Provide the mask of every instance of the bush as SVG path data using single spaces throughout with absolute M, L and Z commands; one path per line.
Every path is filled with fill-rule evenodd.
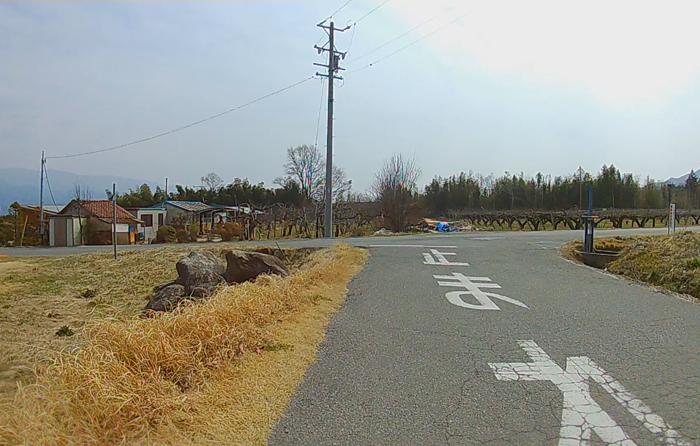
M 186 243 L 191 241 L 191 237 L 190 233 L 187 229 L 183 228 L 178 228 L 175 235 L 177 243 Z
M 177 241 L 176 232 L 175 228 L 168 225 L 164 225 L 159 227 L 157 232 L 156 239 L 156 243 L 173 243 Z
M 0 216 L 0 246 L 7 244 L 14 239 L 14 216 Z
M 243 235 L 244 231 L 243 227 L 240 223 L 236 222 L 227 222 L 219 227 L 218 231 L 224 241 L 230 241 L 236 239 L 240 239 Z
M 193 242 L 197 241 L 197 238 L 199 234 L 199 225 L 197 224 L 191 224 L 189 228 L 189 241 Z

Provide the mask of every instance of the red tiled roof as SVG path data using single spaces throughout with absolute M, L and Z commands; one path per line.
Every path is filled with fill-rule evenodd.
M 84 200 L 79 203 L 82 208 L 93 216 L 101 220 L 108 222 L 112 222 L 113 212 L 112 200 Z M 117 223 L 123 224 L 139 222 L 133 215 L 117 204 L 116 209 Z

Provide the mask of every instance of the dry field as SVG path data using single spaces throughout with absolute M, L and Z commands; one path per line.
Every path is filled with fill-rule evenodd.
M 222 288 L 209 302 L 186 307 L 177 313 L 151 319 L 137 318 L 153 285 L 175 277 L 174 262 L 187 251 L 175 249 L 127 253 L 117 262 L 102 254 L 53 259 L 5 260 L 0 268 L 0 305 L 4 306 L 0 325 L 3 336 L 11 335 L 11 343 L 3 347 L 10 355 L 4 370 L 18 369 L 27 384 L 9 392 L 7 383 L 17 381 L 6 376 L 5 400 L 0 408 L 0 444 L 264 444 L 274 422 L 278 419 L 314 357 L 331 316 L 342 305 L 349 280 L 362 268 L 367 252 L 346 245 L 312 253 L 288 278 L 262 277 L 256 282 Z M 65 325 L 75 334 L 61 337 L 55 334 Z M 55 311 L 60 314 L 52 318 L 48 313 Z

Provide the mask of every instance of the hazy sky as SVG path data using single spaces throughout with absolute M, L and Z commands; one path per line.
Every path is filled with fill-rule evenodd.
M 433 177 L 472 170 L 486 174 L 508 172 L 571 174 L 579 165 L 596 172 L 603 163 L 613 163 L 625 171 L 658 179 L 681 175 L 700 163 L 700 2 L 691 1 L 459 1 L 391 0 L 338 39 L 338 49 L 348 51 L 346 82 L 337 82 L 335 163 L 345 168 L 357 191 L 367 190 L 377 166 L 395 151 L 415 157 L 422 170 L 421 184 Z M 314 74 L 321 59 L 312 48 L 323 33 L 314 25 L 347 1 L 217 1 L 29 2 L 0 1 L 0 166 L 37 168 L 42 147 L 50 156 L 99 149 L 157 133 L 233 107 Z M 286 147 L 315 141 L 322 84 L 316 78 L 282 94 L 188 130 L 116 152 L 64 160 L 49 160 L 48 168 L 86 174 L 111 174 L 157 181 L 168 175 L 173 183 L 198 184 L 201 176 L 213 170 L 227 181 L 239 176 L 268 183 L 282 174 Z M 385 0 L 353 0 L 334 18 L 338 24 L 351 23 Z M 432 35 L 369 68 L 357 70 L 427 34 Z M 362 58 L 366 53 L 422 23 L 419 28 Z M 319 145 L 325 142 L 325 117 L 321 122 Z

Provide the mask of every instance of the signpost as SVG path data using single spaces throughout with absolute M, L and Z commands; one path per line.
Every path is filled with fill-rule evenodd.
M 668 225 L 667 224 L 668 230 L 668 234 L 670 234 L 675 233 L 676 227 L 676 205 L 675 203 L 671 203 L 669 208 Z
M 116 185 L 117 184 L 113 183 L 112 194 L 112 237 L 113 251 L 114 259 L 117 259 L 117 215 L 116 208 L 117 204 L 116 197 Z
M 594 250 L 594 228 L 593 205 L 593 201 L 592 186 L 588 185 L 587 191 L 588 199 L 588 207 L 587 214 L 583 216 L 584 226 L 584 252 L 588 253 L 592 253 Z

